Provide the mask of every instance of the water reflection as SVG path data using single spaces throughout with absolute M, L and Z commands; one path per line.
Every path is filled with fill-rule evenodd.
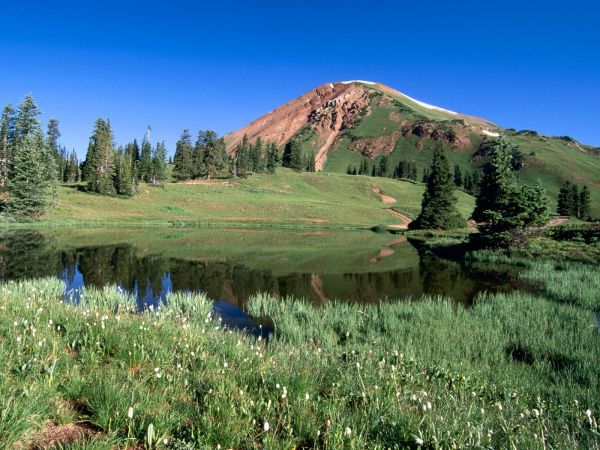
M 363 255 L 350 247 L 345 254 L 338 249 L 337 258 L 331 259 L 331 251 L 323 248 L 323 259 L 328 263 L 320 266 L 312 261 L 319 260 L 318 252 L 309 262 L 292 263 L 293 257 L 286 258 L 286 252 L 297 250 L 286 247 L 265 249 L 280 257 L 270 265 L 262 260 L 260 264 L 252 265 L 259 257 L 254 254 L 224 254 L 217 258 L 202 259 L 198 254 L 204 248 L 208 254 L 210 247 L 194 248 L 190 245 L 191 258 L 186 260 L 187 248 L 177 248 L 179 257 L 166 257 L 159 254 L 143 254 L 135 245 L 119 244 L 62 248 L 52 240 L 37 232 L 9 232 L 0 237 L 0 278 L 4 280 L 58 275 L 67 285 L 67 294 L 77 301 L 84 286 L 118 285 L 122 290 L 135 298 L 139 307 L 155 306 L 165 301 L 168 292 L 205 292 L 209 298 L 225 301 L 243 311 L 246 301 L 254 294 L 264 292 L 280 297 L 303 298 L 318 305 L 329 299 L 359 302 L 377 302 L 388 299 L 418 298 L 424 294 L 449 296 L 459 302 L 469 303 L 479 291 L 514 290 L 516 282 L 502 274 L 490 275 L 453 261 L 436 257 L 430 253 L 420 251 L 405 241 L 383 249 L 373 248 Z

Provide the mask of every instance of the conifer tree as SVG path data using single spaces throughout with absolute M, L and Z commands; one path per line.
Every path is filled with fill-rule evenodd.
M 79 164 L 75 150 L 72 150 L 70 155 L 65 166 L 64 181 L 69 183 L 79 181 Z
M 115 152 L 113 144 L 113 136 L 109 121 L 102 118 L 98 118 L 95 123 L 95 127 L 91 137 L 85 164 L 86 168 L 88 188 L 90 191 L 104 195 L 111 195 L 115 193 L 114 183 L 113 180 L 115 175 L 114 158 Z
M 316 155 L 314 151 L 312 151 L 308 156 L 307 154 L 307 159 L 306 170 L 309 172 L 316 172 Z
M 7 187 L 9 172 L 9 168 L 14 149 L 15 117 L 15 110 L 9 103 L 3 110 L 0 120 L 0 191 Z
M 429 170 L 426 166 L 423 171 L 422 182 L 426 184 L 429 176 Z
M 580 194 L 579 189 L 577 185 L 572 182 L 569 186 L 568 198 L 569 204 L 569 215 L 573 217 L 580 217 Z
M 131 162 L 129 159 L 130 156 L 120 147 L 115 154 L 115 173 L 114 186 L 117 193 L 124 196 L 133 196 L 135 192 L 135 183 L 131 168 Z
M 174 158 L 174 169 L 173 173 L 175 178 L 180 181 L 188 180 L 192 178 L 194 170 L 193 153 L 193 149 L 191 141 L 191 137 L 189 130 L 185 129 L 176 144 L 176 148 Z
M 463 185 L 463 177 L 462 172 L 459 165 L 455 165 L 454 168 L 454 182 L 455 186 L 460 187 L 464 186 Z
M 387 155 L 383 155 L 381 158 L 379 165 L 379 176 L 384 177 L 388 176 L 388 171 L 389 159 Z
M 35 218 L 43 214 L 49 202 L 48 198 L 54 182 L 54 177 L 49 177 L 47 173 L 55 173 L 54 159 L 47 146 L 40 130 L 33 127 L 25 136 L 21 135 L 14 152 L 12 174 L 9 180 L 10 196 L 6 204 L 6 212 L 13 216 Z
M 145 137 L 142 143 L 140 159 L 138 163 L 137 172 L 137 178 L 141 181 L 148 183 L 152 182 L 151 181 L 152 173 L 152 148 L 150 143 Z
M 283 160 L 285 166 L 293 169 L 300 170 L 304 170 L 305 167 L 304 164 L 302 152 L 302 148 L 300 143 L 297 139 L 293 138 L 286 144 L 284 151 Z
M 33 132 L 39 132 L 40 122 L 38 118 L 41 112 L 31 94 L 28 94 L 18 107 L 15 119 L 14 142 L 15 147 L 28 135 Z
M 464 226 L 465 222 L 456 208 L 457 199 L 454 195 L 455 188 L 451 171 L 447 155 L 439 140 L 434 152 L 433 159 L 430 169 L 430 174 L 427 179 L 427 185 L 423 196 L 421 212 L 415 221 L 410 224 L 410 228 L 417 229 L 449 229 L 458 228 Z
M 159 184 L 166 180 L 166 147 L 163 141 L 156 144 L 152 160 L 152 184 Z
M 511 149 L 508 143 L 505 139 L 500 139 L 492 144 L 491 150 L 492 154 L 491 159 L 485 167 L 484 172 L 484 177 L 481 183 L 479 195 L 477 196 L 475 209 L 472 216 L 475 221 L 480 222 L 486 222 L 490 220 L 490 213 L 496 211 L 505 211 L 510 205 L 517 190 L 517 184 L 512 169 L 512 164 Z
M 274 174 L 277 168 L 280 164 L 280 156 L 276 144 L 273 142 L 269 145 L 268 150 L 266 168 L 269 173 Z
M 591 218 L 591 194 L 588 186 L 584 185 L 580 190 L 579 211 L 579 218 L 582 220 L 589 221 Z
M 61 134 L 58 127 L 59 123 L 57 119 L 53 118 L 49 120 L 47 127 L 47 140 L 48 146 L 55 159 L 56 164 L 57 172 L 56 176 L 59 181 L 63 181 L 63 176 L 65 168 L 66 158 L 64 152 L 64 150 L 59 147 L 58 140 L 60 138 Z
M 206 173 L 206 179 L 209 180 L 213 178 L 217 173 L 225 168 L 226 161 L 222 160 L 225 153 L 225 143 L 223 139 L 217 139 L 217 136 L 215 132 L 210 130 L 206 132 L 206 136 L 204 156 L 204 165 Z
M 256 141 L 252 147 L 252 153 L 251 151 L 252 157 L 251 156 L 252 163 L 252 171 L 256 173 L 262 172 L 264 170 L 263 145 L 260 136 Z
M 557 202 L 557 213 L 564 216 L 569 215 L 571 211 L 571 200 L 570 196 L 571 192 L 571 184 L 569 180 L 566 180 L 561 187 L 559 191 Z

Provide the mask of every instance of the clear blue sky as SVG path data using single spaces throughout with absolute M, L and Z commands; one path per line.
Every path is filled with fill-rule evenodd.
M 143 136 L 147 124 L 153 127 L 153 140 L 165 140 L 171 153 L 182 128 L 215 129 L 220 135 L 239 127 L 262 114 L 320 84 L 336 80 L 361 79 L 379 81 L 426 102 L 491 120 L 505 127 L 536 130 L 551 135 L 570 135 L 584 142 L 600 146 L 600 8 L 592 2 L 516 1 L 375 2 L 277 1 L 235 2 L 224 0 L 209 2 L 189 1 L 149 2 L 107 0 L 100 2 L 3 2 L 0 14 L 0 103 L 17 103 L 28 91 L 33 93 L 44 113 L 43 119 L 59 118 L 63 144 L 84 155 L 94 120 L 99 116 L 111 118 L 118 144 Z

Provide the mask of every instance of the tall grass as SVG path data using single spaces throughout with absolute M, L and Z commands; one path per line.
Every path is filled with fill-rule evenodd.
M 60 423 L 86 421 L 102 430 L 89 447 L 140 446 L 151 448 L 401 448 L 431 447 L 598 448 L 600 444 L 596 416 L 599 406 L 600 338 L 591 312 L 580 307 L 520 293 L 479 296 L 474 306 L 466 308 L 442 298 L 423 298 L 418 301 L 365 305 L 328 303 L 318 309 L 298 300 L 256 296 L 247 306 L 253 315 L 271 317 L 275 331 L 268 343 L 225 328 L 211 313 L 211 302 L 204 296 L 171 295 L 167 304 L 138 315 L 135 302 L 115 288 L 87 289 L 79 307 L 62 302 L 62 283 L 52 279 L 0 285 L 0 447 L 31 445 L 47 419 Z

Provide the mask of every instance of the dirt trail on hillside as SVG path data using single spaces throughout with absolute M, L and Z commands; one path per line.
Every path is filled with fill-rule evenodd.
M 385 195 L 383 190 L 377 186 L 376 186 L 372 188 L 372 192 L 379 196 L 381 201 L 386 204 L 396 203 L 396 199 L 390 196 L 386 195 Z
M 397 229 L 408 229 L 408 226 L 412 221 L 413 220 L 403 214 L 396 211 L 391 208 L 386 208 L 384 209 L 402 221 L 402 223 L 400 224 L 389 225 L 390 228 Z

